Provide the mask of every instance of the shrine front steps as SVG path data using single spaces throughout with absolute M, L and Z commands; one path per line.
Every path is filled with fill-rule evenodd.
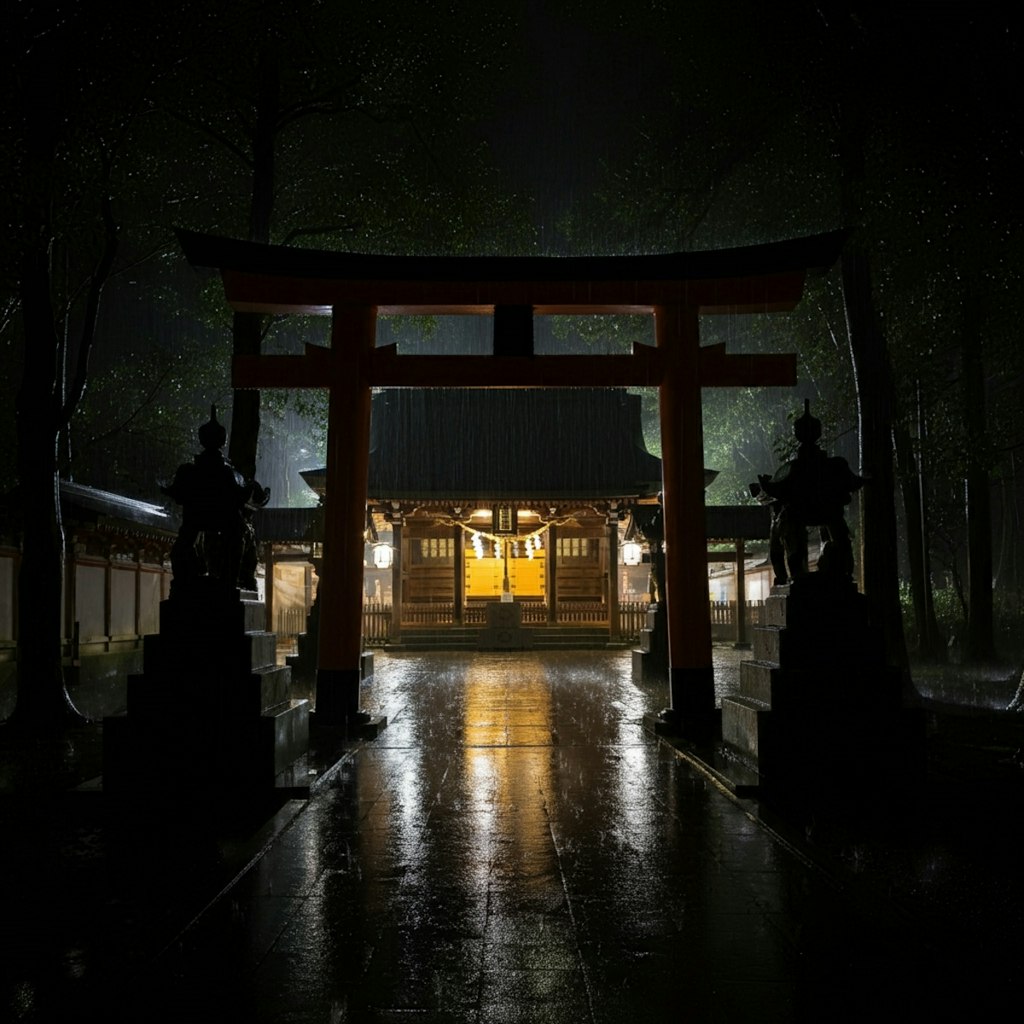
M 529 633 L 530 649 L 534 651 L 623 649 L 630 645 L 625 642 L 611 642 L 608 627 L 572 626 L 531 627 L 526 625 L 522 630 Z M 403 628 L 400 639 L 387 643 L 385 650 L 414 652 L 480 650 L 480 638 L 483 631 L 482 627 L 427 627 L 421 628 Z

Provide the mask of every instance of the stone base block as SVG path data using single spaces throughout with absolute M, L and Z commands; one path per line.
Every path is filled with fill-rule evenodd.
M 308 700 L 291 700 L 261 717 L 261 754 L 269 750 L 275 776 L 284 771 L 289 765 L 307 752 L 309 747 L 309 716 L 310 708 Z
M 742 697 L 725 697 L 722 701 L 722 739 L 726 746 L 735 751 L 743 758 L 754 762 L 758 761 L 761 737 L 766 728 L 771 728 L 767 723 L 772 712 L 762 703 Z
M 361 738 L 370 740 L 376 738 L 383 730 L 387 728 L 388 722 L 387 716 L 380 715 L 376 716 L 367 716 L 367 721 L 362 723 L 359 729 L 359 734 Z
M 668 677 L 668 668 L 667 657 L 661 652 L 642 649 L 634 649 L 632 653 L 632 676 L 635 681 L 652 682 L 665 682 Z

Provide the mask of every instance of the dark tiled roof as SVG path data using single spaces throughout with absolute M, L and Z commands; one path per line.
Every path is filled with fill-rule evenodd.
M 543 390 L 395 389 L 378 393 L 373 400 L 369 493 L 370 499 L 434 498 L 475 499 L 650 496 L 661 488 L 661 462 L 643 448 L 639 396 L 608 389 Z
M 179 523 L 178 517 L 163 507 L 147 502 L 80 484 L 61 480 L 59 487 L 62 503 L 107 519 L 169 533 L 177 532 Z

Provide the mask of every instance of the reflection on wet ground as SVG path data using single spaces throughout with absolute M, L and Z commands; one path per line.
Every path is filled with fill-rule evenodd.
M 948 936 L 918 928 L 885 899 L 839 882 L 763 826 L 641 729 L 642 714 L 665 703 L 661 693 L 641 691 L 631 683 L 628 654 L 532 654 L 379 656 L 376 679 L 364 691 L 364 706 L 388 711 L 391 726 L 347 762 L 246 875 L 166 952 L 144 987 L 140 1011 L 177 1020 L 356 1021 L 718 1021 L 867 1020 L 933 1005 L 976 1008 L 979 997 L 948 971 Z
M 1012 668 L 1008 665 L 995 665 L 980 667 L 967 667 L 955 665 L 915 665 L 912 669 L 912 676 L 915 688 L 920 695 L 929 700 L 955 705 L 990 710 L 1005 710 L 1015 696 L 1020 678 L 1020 667 Z
M 1020 806 L 962 779 L 913 792 L 886 833 L 862 831 L 847 807 L 795 831 L 772 831 L 759 820 L 757 805 L 733 802 L 675 751 L 642 730 L 642 715 L 666 704 L 663 688 L 633 685 L 629 652 L 560 653 L 378 655 L 376 676 L 363 687 L 363 708 L 387 712 L 391 724 L 378 738 L 357 748 L 306 804 L 292 806 L 280 830 L 223 889 L 224 852 L 160 806 L 117 815 L 74 801 L 3 803 L 0 860 L 6 933 L 0 965 L 0 1019 L 52 1022 L 64 1020 L 318 1022 L 417 1020 L 467 1022 L 816 1021 L 985 1017 L 1013 982 L 1024 924 L 1019 873 Z M 715 649 L 720 687 L 728 687 L 743 653 L 724 646 Z

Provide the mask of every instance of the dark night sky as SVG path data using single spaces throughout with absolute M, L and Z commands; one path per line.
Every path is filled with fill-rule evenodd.
M 487 126 L 496 160 L 535 202 L 535 221 L 540 231 L 541 252 L 555 241 L 555 221 L 582 195 L 598 183 L 602 165 L 635 144 L 644 109 L 663 101 L 667 85 L 666 67 L 660 55 L 643 47 L 641 34 L 625 34 L 582 18 L 559 17 L 548 4 L 529 3 L 521 25 L 527 59 L 524 86 L 507 96 L 494 123 Z
M 616 14 L 605 4 L 591 19 L 581 6 L 526 3 L 520 24 L 525 71 L 488 130 L 497 161 L 534 200 L 541 252 L 560 244 L 555 221 L 601 181 L 602 163 L 627 163 L 652 135 L 686 125 L 678 119 L 680 110 L 698 126 L 703 120 L 742 130 L 751 124 L 735 106 L 762 107 L 782 146 L 794 146 L 792 135 L 809 130 L 796 122 L 799 107 L 815 110 L 815 133 L 829 130 L 828 107 L 838 98 L 861 108 L 869 131 L 894 119 L 905 126 L 895 132 L 908 170 L 934 176 L 955 175 L 957 188 L 984 190 L 992 177 L 1014 177 L 1022 158 L 1020 16 L 986 0 L 970 6 L 939 0 L 882 7 L 835 2 L 792 4 L 769 10 L 763 5 L 692 2 L 671 8 L 651 0 Z M 765 195 L 764 203 L 795 206 L 807 200 L 806 185 L 796 181 Z

